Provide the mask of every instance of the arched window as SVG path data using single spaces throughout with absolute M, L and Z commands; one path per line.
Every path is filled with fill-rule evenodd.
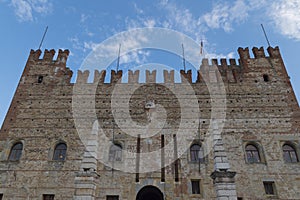
M 192 162 L 196 162 L 201 161 L 199 162 L 204 162 L 204 155 L 203 148 L 198 144 L 193 144 L 190 148 L 190 157 Z
M 23 144 L 21 142 L 17 142 L 19 143 L 14 144 L 12 148 L 11 149 L 8 160 L 12 161 L 16 161 L 20 160 L 22 153 L 23 148 Z
M 252 144 L 248 144 L 247 146 L 246 144 L 245 151 L 246 149 L 246 154 L 247 162 L 250 163 L 257 163 L 261 162 L 261 161 L 258 148 L 254 145 Z
M 292 163 L 298 162 L 298 159 L 296 151 L 291 145 L 285 144 L 284 144 L 282 148 L 283 152 L 283 157 L 285 162 Z
M 122 149 L 121 145 L 117 144 L 113 144 L 110 148 L 109 155 L 109 161 L 121 161 L 122 159 Z
M 53 159 L 53 160 L 62 161 L 66 159 L 66 157 L 67 145 L 64 143 L 61 143 L 57 144 L 54 150 Z

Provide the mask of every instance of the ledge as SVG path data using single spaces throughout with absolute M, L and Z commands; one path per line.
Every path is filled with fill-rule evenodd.
M 217 178 L 234 178 L 236 174 L 236 172 L 226 171 L 214 171 L 210 176 L 211 178 L 215 180 Z

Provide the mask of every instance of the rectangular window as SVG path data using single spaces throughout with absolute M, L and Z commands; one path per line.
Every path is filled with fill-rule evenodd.
M 200 180 L 191 180 L 192 190 L 192 194 L 200 194 Z
M 161 135 L 161 182 L 165 182 L 165 166 L 164 168 L 165 163 L 164 161 L 165 157 L 164 146 L 165 146 L 164 142 L 165 138 L 164 140 L 164 135 Z
M 139 170 L 140 156 L 140 143 L 141 139 L 140 135 L 138 135 L 137 140 L 137 149 L 136 164 L 136 182 L 139 182 Z
M 175 163 L 174 161 L 175 175 L 175 182 L 179 182 L 179 162 L 177 148 L 177 138 L 176 134 L 173 135 L 174 145 L 174 155 Z
M 43 76 L 38 76 L 38 83 L 42 83 L 43 79 Z
M 265 193 L 268 195 L 275 195 L 275 183 L 272 181 L 264 181 L 263 183 L 264 185 Z
M 119 196 L 117 195 L 107 195 L 106 198 L 106 200 L 119 200 Z
M 50 194 L 43 194 L 43 200 L 54 200 L 54 196 L 56 195 Z

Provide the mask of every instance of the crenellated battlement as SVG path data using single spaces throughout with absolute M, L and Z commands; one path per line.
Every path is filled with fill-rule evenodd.
M 250 56 L 249 47 L 246 48 L 239 48 L 238 51 L 240 57 L 238 60 L 234 59 L 229 59 L 221 58 L 220 60 L 216 59 L 212 59 L 210 60 L 206 58 L 202 59 L 200 69 L 196 73 L 198 74 L 192 74 L 196 71 L 189 70 L 185 71 L 183 70 L 179 70 L 180 80 L 175 80 L 175 70 L 167 71 L 169 70 L 163 70 L 163 83 L 172 83 L 176 82 L 187 83 L 201 83 L 208 82 L 213 83 L 222 82 L 235 83 L 243 81 L 244 75 L 249 71 L 255 71 L 260 66 L 255 65 L 255 66 L 250 63 L 258 59 L 265 59 L 271 70 L 271 64 L 267 59 L 272 59 L 281 58 L 280 52 L 278 47 L 273 48 L 268 46 L 267 52 L 268 50 L 269 57 L 266 56 L 264 48 L 262 47 L 259 48 L 255 47 L 252 48 L 253 57 Z M 158 75 L 156 70 L 150 71 L 145 69 L 145 72 L 128 70 L 128 72 L 124 72 L 121 70 L 117 71 L 111 70 L 111 76 L 110 83 L 115 83 L 119 81 L 122 83 L 139 83 L 140 75 L 145 76 L 145 83 L 157 83 L 157 75 Z M 88 83 L 90 72 L 86 71 L 78 71 L 77 79 L 76 83 Z M 106 75 L 106 71 L 101 71 L 95 70 L 94 75 L 94 82 L 99 84 L 104 83 Z M 123 74 L 128 74 L 128 82 L 122 81 Z M 264 64 L 264 68 L 267 69 L 266 64 Z
M 42 52 L 40 49 L 35 51 L 33 50 L 31 50 L 30 53 L 28 60 L 31 61 L 37 62 L 41 62 L 48 63 L 46 62 L 53 64 L 61 64 L 65 65 L 67 61 L 69 54 L 69 50 L 61 50 L 60 48 L 56 59 L 53 59 L 55 54 L 56 53 L 54 49 L 48 50 L 47 48 L 44 52 L 44 54 L 42 58 L 40 58 Z
M 22 83 L 25 84 L 41 83 L 46 84 L 70 84 L 73 73 L 66 65 L 67 60 L 69 55 L 69 50 L 59 50 L 55 59 L 54 57 L 56 53 L 54 49 L 48 50 L 46 49 L 41 56 L 42 52 L 40 49 L 35 51 L 31 49 L 25 69 L 22 76 Z
M 31 51 L 0 132 L 0 173 L 1 177 L 0 198 L 9 199 L 78 199 L 174 199 L 178 200 L 195 199 L 299 199 L 300 183 L 296 175 L 300 170 L 300 109 L 284 66 L 278 47 L 261 48 L 239 48 L 239 59 L 207 59 L 190 53 L 191 48 L 187 44 L 186 67 L 182 65 L 180 57 L 170 60 L 171 56 L 159 56 L 157 60 L 164 59 L 161 65 L 153 59 L 159 51 L 147 58 L 149 63 L 122 64 L 116 67 L 114 58 L 101 60 L 105 54 L 86 59 L 82 68 L 73 65 L 74 73 L 66 66 L 69 50 L 59 50 Z M 249 147 L 255 154 L 248 156 Z M 116 46 L 105 46 L 114 51 Z
M 213 83 L 222 81 L 224 82 L 233 83 L 242 82 L 248 72 L 254 72 L 260 67 L 251 63 L 256 61 L 254 60 L 265 59 L 266 61 L 263 68 L 267 69 L 272 66 L 269 60 L 276 59 L 281 59 L 281 55 L 278 47 L 268 47 L 267 50 L 268 55 L 267 57 L 263 47 L 253 47 L 252 52 L 253 56 L 251 56 L 248 47 L 244 48 L 238 48 L 239 60 L 221 58 L 220 60 L 216 59 L 212 59 L 210 60 L 206 58 L 202 59 L 201 64 L 197 70 L 188 70 L 186 71 L 178 69 L 178 73 L 180 77 L 176 79 L 176 74 L 175 70 L 168 71 L 163 69 L 163 80 L 158 80 L 158 73 L 162 73 L 155 70 L 152 71 L 146 70 L 142 72 L 138 70 L 134 71 L 130 70 L 126 72 L 121 70 L 118 71 L 110 70 L 110 80 L 107 82 L 113 84 L 119 82 L 132 84 L 139 83 L 140 77 L 145 77 L 145 83 L 157 83 L 155 82 L 172 83 L 178 82 L 185 83 L 200 83 L 209 82 Z M 62 70 L 66 69 L 66 64 L 70 50 L 59 50 L 56 59 L 54 59 L 55 54 L 55 50 L 45 50 L 41 58 L 42 50 L 31 50 L 28 61 L 32 62 L 36 62 L 37 64 L 58 66 L 59 65 Z M 99 84 L 104 83 L 109 77 L 107 77 L 107 71 L 100 71 L 96 69 L 94 72 L 85 70 L 83 71 L 78 70 L 77 74 L 76 83 L 83 84 L 87 84 L 93 74 L 93 83 Z M 128 77 L 128 81 L 121 80 L 124 75 Z M 278 67 L 279 71 L 284 68 Z
M 253 47 L 252 50 L 252 52 L 254 56 L 253 58 L 255 59 L 262 58 L 267 58 L 266 54 L 265 56 L 265 51 L 263 47 L 257 48 L 259 47 Z M 268 53 L 270 58 L 281 58 L 281 53 L 280 55 L 279 47 L 277 46 L 275 47 L 268 47 L 267 50 Z M 239 55 L 241 60 L 251 59 L 250 52 L 248 47 L 245 48 L 239 47 L 238 50 Z

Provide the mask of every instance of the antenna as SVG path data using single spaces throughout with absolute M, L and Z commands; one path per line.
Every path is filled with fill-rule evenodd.
M 183 57 L 182 55 L 183 59 L 183 61 L 184 73 L 186 70 L 185 59 L 184 50 L 184 46 L 182 42 L 182 51 Z
M 270 43 L 268 39 L 267 35 L 264 28 L 263 24 L 261 24 L 262 29 L 265 36 L 266 40 L 268 44 L 268 47 L 270 47 Z
M 120 59 L 120 54 L 121 44 L 119 44 L 118 57 L 117 64 L 117 68 L 116 69 L 118 73 Z
M 44 40 L 46 34 L 48 29 L 48 26 L 47 26 L 44 33 L 42 38 L 38 49 L 40 49 Z
M 203 53 L 203 40 L 201 38 L 200 47 L 200 55 L 204 54 Z

